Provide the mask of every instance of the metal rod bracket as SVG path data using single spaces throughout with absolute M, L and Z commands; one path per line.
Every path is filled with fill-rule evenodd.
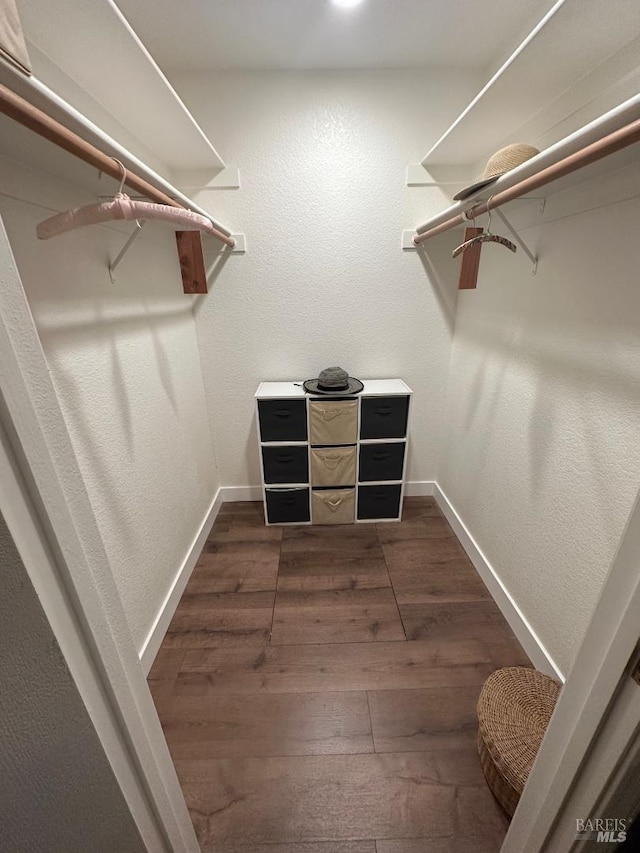
M 496 209 L 494 212 L 498 215 L 511 234 L 517 244 L 527 256 L 533 265 L 532 272 L 531 274 L 535 276 L 537 272 L 538 260 L 535 254 L 531 251 L 504 214 L 501 209 Z
M 136 219 L 136 230 L 130 235 L 125 244 L 115 259 L 108 267 L 110 278 L 112 283 L 115 283 L 115 278 L 114 274 L 116 269 L 134 242 L 140 234 L 147 220 L 145 220 L 141 223 Z

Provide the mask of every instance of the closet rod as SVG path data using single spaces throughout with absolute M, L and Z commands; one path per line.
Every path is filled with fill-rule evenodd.
M 22 125 L 92 166 L 118 180 L 121 176 L 121 170 L 114 159 L 36 107 L 5 86 L 0 84 L 0 112 L 8 116 Z M 153 201 L 173 207 L 187 209 L 186 206 L 176 201 L 128 169 L 126 171 L 125 184 Z M 235 247 L 235 240 L 217 228 L 214 228 L 216 238 L 231 248 Z
M 630 145 L 640 141 L 640 118 L 598 140 L 523 180 L 509 188 L 491 197 L 491 210 L 531 192 L 551 182 L 593 163 Z M 482 202 L 472 207 L 464 214 L 460 214 L 428 230 L 416 235 L 413 239 L 414 244 L 418 245 L 435 236 L 462 224 L 469 224 L 469 221 L 487 212 L 487 202 Z

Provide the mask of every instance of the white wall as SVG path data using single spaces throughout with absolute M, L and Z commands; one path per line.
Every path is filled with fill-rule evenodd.
M 400 231 L 442 209 L 446 196 L 437 188 L 406 188 L 405 173 L 469 99 L 474 83 L 462 75 L 384 72 L 181 75 L 173 81 L 228 163 L 241 166 L 242 190 L 191 192 L 215 216 L 248 235 L 248 254 L 229 256 L 211 277 L 211 294 L 193 299 L 181 295 L 173 235 L 152 224 L 124 261 L 116 285 L 109 283 L 105 260 L 120 250 L 129 228 L 94 228 L 41 244 L 33 238 L 35 223 L 46 213 L 21 201 L 0 200 L 4 217 L 136 642 L 140 648 L 219 486 L 245 486 L 259 483 L 253 393 L 261 379 L 305 379 L 336 362 L 362 378 L 401 376 L 415 390 L 409 481 L 437 479 L 551 657 L 566 675 L 583 633 L 635 495 L 640 467 L 638 444 L 638 291 L 634 285 L 638 256 L 632 225 L 635 201 L 596 207 L 639 192 L 637 171 L 626 170 L 549 201 L 543 229 L 526 232 L 541 254 L 538 276 L 532 279 L 526 260 L 489 246 L 484 252 L 479 290 L 461 294 L 455 308 L 457 267 L 449 261 L 448 238 L 429 246 L 430 261 L 400 250 Z M 84 202 L 87 194 L 4 162 L 3 191 L 58 209 Z M 210 446 L 213 433 L 220 475 Z
M 449 354 L 455 291 L 442 292 L 414 256 L 401 253 L 400 233 L 443 207 L 444 196 L 439 189 L 408 189 L 405 185 L 406 164 L 416 163 L 475 91 L 471 80 L 461 74 L 390 71 L 339 73 L 238 73 L 176 76 L 172 82 L 228 164 L 240 166 L 242 190 L 193 193 L 195 199 L 230 226 L 247 232 L 249 251 L 245 257 L 230 257 L 216 281 L 211 295 L 197 304 L 196 315 L 207 397 L 223 486 L 259 484 L 253 393 L 261 380 L 299 380 L 317 376 L 321 368 L 337 364 L 361 378 L 402 377 L 415 391 L 408 479 L 431 480 L 435 475 Z
M 0 669 L 2 676 L 0 695 L 0 718 L 2 722 L 2 747 L 0 751 L 0 785 L 2 850 L 26 853 L 85 853 L 142 852 L 145 848 L 42 608 L 2 516 L 0 514 L 0 564 L 2 568 L 2 594 L 0 598 Z
M 0 207 L 62 407 L 136 646 L 140 651 L 169 590 L 203 522 L 219 485 L 207 414 L 192 310 L 193 298 L 183 295 L 173 230 L 151 222 L 119 266 L 116 284 L 110 282 L 106 261 L 116 255 L 131 232 L 131 224 L 88 227 L 48 241 L 36 240 L 35 224 L 49 214 L 42 206 L 60 210 L 94 201 L 84 191 L 4 158 L 0 159 L 3 193 L 17 197 L 15 201 L 0 195 Z M 112 182 L 105 183 L 103 193 L 116 189 Z
M 637 285 L 640 251 L 637 235 L 640 174 L 637 163 L 574 190 L 548 198 L 543 227 L 523 230 L 523 236 L 540 252 L 538 275 L 532 278 L 528 259 L 494 246 L 484 247 L 478 289 L 459 294 L 447 403 L 449 416 L 438 474 L 439 483 L 560 670 L 566 676 L 582 638 L 638 489 L 640 472 L 640 290 Z M 523 202 L 515 215 L 525 220 L 537 217 L 537 202 Z

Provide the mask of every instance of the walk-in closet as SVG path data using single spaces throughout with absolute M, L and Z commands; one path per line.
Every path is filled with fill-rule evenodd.
M 192 0 L 0 0 L 0 848 L 10 853 L 555 853 L 635 848 L 640 807 L 640 327 L 640 8 L 635 0 L 450 0 Z

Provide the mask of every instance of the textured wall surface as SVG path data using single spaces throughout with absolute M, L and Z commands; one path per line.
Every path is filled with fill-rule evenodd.
M 417 161 L 467 101 L 473 86 L 462 75 L 403 72 L 324 73 L 183 75 L 171 80 L 228 164 L 240 166 L 242 191 L 193 193 L 195 198 L 227 224 L 247 233 L 249 250 L 245 257 L 231 256 L 213 285 L 213 294 L 197 303 L 196 316 L 207 395 L 223 486 L 259 484 L 253 393 L 261 380 L 298 380 L 317 376 L 320 369 L 337 363 L 362 378 L 402 377 L 415 391 L 408 477 L 412 480 L 434 479 L 443 410 L 455 294 L 445 282 L 435 282 L 414 254 L 403 254 L 399 246 L 402 229 L 413 227 L 443 206 L 444 196 L 438 188 L 409 189 L 405 185 L 406 165 Z
M 640 255 L 635 230 L 640 173 L 636 164 L 572 191 L 548 198 L 543 228 L 528 228 L 522 234 L 540 252 L 538 274 L 532 278 L 527 259 L 490 245 L 483 250 L 478 290 L 462 293 L 459 298 L 448 397 L 449 422 L 437 479 L 562 673 L 567 674 L 591 614 L 637 492 L 640 476 L 640 293 L 637 284 Z
M 0 565 L 2 569 L 2 594 L 0 598 L 0 667 L 3 687 L 0 691 L 0 718 L 2 725 L 0 756 L 0 848 L 8 853 L 115 853 L 141 853 L 145 849 L 88 715 L 4 521 L 0 515 Z
M 488 246 L 483 255 L 479 290 L 456 298 L 457 266 L 451 263 L 448 239 L 432 242 L 425 257 L 400 251 L 400 231 L 426 220 L 447 202 L 440 188 L 406 188 L 405 168 L 418 160 L 474 92 L 473 82 L 463 75 L 386 72 L 181 75 L 173 81 L 227 162 L 241 168 L 242 191 L 186 190 L 222 221 L 248 235 L 248 253 L 221 258 L 209 254 L 211 294 L 191 300 L 181 294 L 173 237 L 161 225 L 150 225 L 124 261 L 115 286 L 109 282 L 105 260 L 118 252 L 131 228 L 86 229 L 43 244 L 34 239 L 34 226 L 45 212 L 21 201 L 1 201 L 8 230 L 136 643 L 141 645 L 219 485 L 242 486 L 259 483 L 253 395 L 260 380 L 308 379 L 335 362 L 362 378 L 401 376 L 415 391 L 408 479 L 437 479 L 558 667 L 566 674 L 586 626 L 635 495 L 640 471 L 639 445 L 637 244 L 632 227 L 634 202 L 612 203 L 639 193 L 637 171 L 627 169 L 549 200 L 544 227 L 525 232 L 542 257 L 535 279 L 524 258 Z M 60 210 L 87 201 L 83 193 L 5 162 L 2 170 L 4 191 Z
M 205 401 L 192 309 L 192 297 L 183 296 L 173 232 L 159 223 L 150 223 L 120 265 L 115 285 L 109 279 L 106 260 L 119 252 L 131 231 L 131 224 L 88 227 L 45 242 L 35 239 L 35 224 L 48 214 L 38 204 L 61 210 L 91 201 L 85 192 L 0 159 L 3 190 L 35 204 L 1 199 L 0 208 L 57 390 L 136 646 L 140 649 L 204 519 L 217 488 L 217 475 Z M 111 180 L 103 191 L 116 190 Z

